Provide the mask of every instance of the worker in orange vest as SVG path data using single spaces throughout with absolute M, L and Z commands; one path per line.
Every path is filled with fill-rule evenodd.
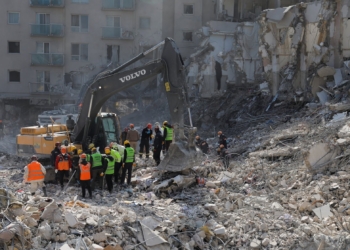
M 91 166 L 90 162 L 87 162 L 87 157 L 85 153 L 82 153 L 80 157 L 81 161 L 79 165 L 80 171 L 80 181 L 82 189 L 82 197 L 85 198 L 86 189 L 88 189 L 90 199 L 92 199 L 92 191 L 90 186 L 91 174 Z
M 44 179 L 46 174 L 46 169 L 42 166 L 43 165 L 36 160 L 38 160 L 37 156 L 33 155 L 31 158 L 32 161 L 24 168 L 24 178 L 23 182 L 24 184 L 29 182 L 31 185 L 30 189 L 31 195 L 34 195 L 37 189 L 41 187 L 43 191 L 46 198 L 47 197 L 46 188 L 44 183 Z
M 69 172 L 72 171 L 72 163 L 71 158 L 69 154 L 67 154 L 67 151 L 66 147 L 61 147 L 61 153 L 56 157 L 55 166 L 55 173 L 58 173 L 61 187 L 62 191 L 63 189 L 63 184 L 64 176 L 69 177 Z

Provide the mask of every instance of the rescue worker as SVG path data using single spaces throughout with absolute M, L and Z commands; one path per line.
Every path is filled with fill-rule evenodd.
M 130 185 L 131 183 L 132 166 L 136 166 L 135 159 L 135 152 L 133 148 L 131 146 L 128 140 L 127 139 L 124 143 L 125 148 L 122 169 L 122 175 L 121 184 L 124 186 L 125 179 L 126 175 L 126 171 L 128 171 L 127 185 Z
M 162 145 L 163 139 L 159 126 L 156 126 L 154 130 L 155 130 L 155 136 L 153 146 L 153 158 L 158 166 L 160 163 L 160 156 L 162 149 Z
M 227 149 L 227 137 L 221 132 L 223 131 L 218 131 L 219 144 L 222 145 L 220 144 L 224 145 L 225 149 Z
M 166 153 L 168 151 L 169 147 L 172 142 L 173 138 L 173 127 L 166 121 L 164 121 L 163 124 L 163 153 Z
M 72 153 L 72 168 L 73 168 L 75 172 L 75 176 L 74 177 L 76 181 L 76 183 L 80 184 L 80 173 L 79 169 L 80 155 L 81 153 L 79 154 L 77 149 L 75 148 L 73 148 Z M 81 149 L 80 150 L 81 152 Z
M 87 150 L 85 151 L 86 157 L 87 162 L 90 162 L 91 165 L 91 157 L 92 151 L 91 153 L 92 148 L 96 147 L 95 146 L 94 143 L 90 143 Z
M 56 160 L 57 156 L 61 153 L 60 148 L 61 150 L 61 144 L 60 142 L 56 142 L 55 144 L 55 148 L 51 151 L 50 161 L 51 159 L 51 166 L 55 168 Z M 55 184 L 57 184 L 59 176 L 58 178 L 58 176 L 56 172 L 55 177 Z
M 208 143 L 204 140 L 201 139 L 200 136 L 197 135 L 195 138 L 195 144 L 198 148 L 202 149 L 201 150 L 204 154 L 208 154 L 209 148 L 209 147 Z
M 130 130 L 128 131 L 126 139 L 129 143 L 132 148 L 133 148 L 136 153 L 137 151 L 137 144 L 140 138 L 140 136 L 138 132 L 134 129 L 134 124 L 130 124 Z M 124 144 L 125 146 L 125 142 L 124 140 Z
M 24 177 L 23 184 L 27 183 L 28 182 L 31 184 L 30 189 L 31 195 L 35 195 L 35 193 L 38 188 L 42 188 L 42 189 L 44 193 L 45 197 L 47 197 L 46 188 L 44 182 L 45 177 L 46 173 L 46 169 L 42 166 L 42 164 L 38 162 L 38 159 L 36 155 L 31 156 L 31 163 L 28 164 L 24 169 Z
M 70 155 L 68 154 L 67 153 L 66 147 L 61 147 L 61 154 L 60 154 L 56 157 L 55 168 L 55 172 L 58 173 L 61 188 L 62 191 L 63 189 L 64 176 L 69 177 L 69 172 L 72 171 L 72 163 Z
M 113 145 L 113 147 L 111 149 L 111 155 L 114 159 L 115 160 L 114 175 L 114 180 L 115 184 L 118 184 L 119 174 L 122 164 L 122 159 L 118 149 L 118 147 L 117 145 Z
M 227 169 L 229 166 L 229 156 L 227 150 L 224 145 L 225 144 L 221 144 L 217 151 L 218 154 L 222 160 L 223 163 L 225 168 Z
M 120 138 L 120 142 L 123 146 L 125 139 L 126 141 L 128 131 L 129 131 L 128 127 L 125 127 L 123 132 L 121 133 Z
M 111 151 L 110 147 L 105 147 L 105 153 L 106 155 L 103 160 L 103 171 L 100 176 L 104 176 L 106 180 L 107 186 L 107 188 L 110 194 L 112 193 L 113 185 L 113 180 L 115 165 L 115 160 L 113 156 L 111 155 Z
M 144 148 L 145 148 L 146 154 L 146 159 L 150 158 L 149 157 L 150 142 L 152 141 L 152 136 L 153 138 L 152 131 L 152 125 L 149 123 L 148 123 L 146 128 L 145 128 L 142 130 L 140 146 L 139 155 L 140 158 L 142 158 Z
M 100 174 L 103 172 L 103 167 L 102 156 L 100 152 L 94 147 L 92 149 L 91 159 L 92 179 L 92 190 L 94 190 L 98 181 L 98 187 L 102 187 L 102 178 L 100 178 Z
M 80 161 L 79 165 L 80 171 L 80 180 L 82 191 L 82 197 L 85 198 L 86 190 L 86 189 L 88 190 L 90 199 L 92 199 L 92 191 L 90 186 L 91 174 L 91 165 L 86 159 L 87 155 L 84 153 L 80 155 Z

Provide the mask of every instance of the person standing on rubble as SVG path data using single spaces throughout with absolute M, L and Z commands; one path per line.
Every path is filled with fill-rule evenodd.
M 86 157 L 87 162 L 90 162 L 91 166 L 92 165 L 91 161 L 93 160 L 91 160 L 92 148 L 96 147 L 95 146 L 94 143 L 90 143 L 87 150 L 85 151 Z
M 221 132 L 223 131 L 218 131 L 219 145 L 222 145 L 220 144 L 224 145 L 225 149 L 227 149 L 227 137 Z
M 158 166 L 160 163 L 160 156 L 162 149 L 162 145 L 163 139 L 159 126 L 156 126 L 154 130 L 155 130 L 155 136 L 153 146 L 153 158 Z
M 140 135 L 139 134 L 134 128 L 134 124 L 130 124 L 130 129 L 127 134 L 126 140 L 128 141 L 130 145 L 134 150 L 135 154 L 137 151 L 137 144 L 140 139 Z M 125 142 L 124 140 L 124 144 L 125 146 Z
M 86 190 L 86 189 L 88 190 L 90 199 L 92 199 L 92 192 L 90 184 L 91 176 L 91 165 L 89 161 L 88 163 L 86 159 L 87 155 L 84 153 L 80 155 L 80 164 L 79 162 L 80 174 L 80 180 L 82 191 L 82 197 L 85 198 Z
M 120 138 L 120 144 L 122 144 L 123 145 L 125 140 L 126 140 L 129 129 L 128 127 L 125 127 L 123 132 L 121 133 Z
M 81 148 L 78 153 L 78 149 L 74 148 L 73 148 L 72 153 L 72 166 L 75 172 L 75 176 L 74 177 L 76 181 L 76 183 L 80 184 L 79 183 L 80 178 L 79 167 L 80 155 L 82 152 Z
M 163 154 L 167 152 L 171 143 L 172 143 L 173 137 L 173 126 L 167 123 L 169 122 L 165 121 L 163 123 Z
M 113 180 L 115 165 L 115 160 L 113 156 L 111 155 L 111 151 L 110 147 L 105 147 L 105 152 L 106 156 L 103 159 L 103 171 L 101 174 L 101 176 L 105 175 L 104 176 L 106 180 L 107 186 L 107 188 L 110 194 L 112 193 L 113 185 Z
M 57 156 L 61 153 L 60 148 L 61 150 L 61 144 L 60 142 L 56 142 L 55 145 L 55 147 L 51 152 L 50 158 L 51 164 L 52 167 L 55 168 L 56 160 Z M 56 172 L 55 177 L 55 183 L 59 182 L 58 181 L 58 176 Z
M 122 158 L 119 152 L 117 144 L 114 144 L 111 149 L 111 155 L 114 159 L 115 160 L 114 173 L 114 180 L 115 184 L 118 184 L 119 177 L 119 173 L 122 165 Z
M 204 154 L 208 154 L 209 148 L 208 143 L 204 140 L 201 139 L 200 136 L 197 135 L 195 138 L 195 144 L 198 148 L 202 149 L 201 150 Z
M 30 189 L 31 195 L 35 195 L 35 193 L 38 188 L 42 188 L 45 197 L 47 197 L 46 188 L 44 182 L 45 177 L 46 173 L 46 169 L 42 166 L 42 164 L 38 162 L 38 159 L 36 155 L 31 156 L 31 163 L 28 164 L 24 169 L 24 177 L 23 184 L 27 183 L 31 183 Z
M 144 147 L 145 148 L 146 154 L 146 159 L 150 158 L 149 157 L 150 142 L 152 141 L 152 136 L 153 138 L 152 131 L 152 125 L 149 123 L 148 123 L 146 128 L 145 128 L 142 130 L 140 146 L 139 155 L 140 158 L 142 158 L 143 154 Z
M 223 163 L 225 168 L 227 169 L 229 166 L 229 156 L 226 148 L 225 148 L 223 144 L 221 144 L 217 151 L 218 154 Z
M 123 160 L 122 171 L 122 175 L 121 184 L 124 186 L 125 179 L 126 175 L 126 171 L 128 171 L 127 185 L 129 185 L 131 184 L 131 180 L 132 170 L 133 166 L 136 166 L 135 159 L 135 153 L 134 149 L 130 146 L 130 144 L 128 140 L 127 139 L 124 143 L 125 148 Z
M 61 147 L 61 153 L 56 157 L 55 166 L 55 173 L 58 174 L 61 187 L 61 190 L 63 190 L 63 188 L 64 176 L 69 177 L 69 172 L 73 171 L 72 170 L 72 163 L 70 155 L 68 154 L 67 153 L 66 147 Z
M 91 159 L 92 177 L 92 190 L 94 190 L 98 181 L 98 187 L 102 187 L 102 178 L 100 178 L 101 173 L 103 173 L 103 165 L 102 156 L 100 152 L 94 147 L 92 149 Z

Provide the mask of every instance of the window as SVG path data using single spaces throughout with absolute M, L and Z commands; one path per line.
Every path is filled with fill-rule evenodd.
M 20 42 L 8 42 L 8 52 L 11 53 L 20 53 Z
M 11 24 L 19 24 L 20 20 L 20 13 L 16 12 L 9 12 L 8 15 L 8 23 Z
M 72 3 L 89 3 L 89 0 L 72 0 Z
M 71 49 L 71 60 L 78 61 L 87 61 L 88 59 L 88 44 L 72 44 Z
M 36 13 L 36 24 L 42 24 L 40 25 L 50 24 L 50 14 L 42 13 Z
M 10 70 L 8 71 L 9 73 L 9 82 L 20 82 L 20 71 L 14 70 Z
M 139 28 L 142 29 L 150 29 L 150 18 L 148 17 L 140 17 L 139 22 Z
M 192 41 L 193 37 L 193 32 L 191 31 L 183 31 L 183 41 L 187 41 L 192 42 L 193 40 Z
M 194 5 L 185 4 L 184 7 L 184 14 L 193 14 L 194 12 Z
M 71 31 L 74 32 L 88 32 L 88 16 L 86 15 L 72 15 L 71 18 Z
M 107 63 L 118 63 L 119 61 L 119 53 L 120 49 L 119 45 L 107 45 Z
M 37 82 L 40 83 L 50 83 L 50 71 L 37 70 L 36 72 Z
M 37 42 L 36 45 L 36 52 L 41 54 L 43 53 L 47 54 L 45 53 L 50 53 L 50 47 L 49 43 L 45 42 Z
M 106 23 L 107 21 L 107 27 L 120 27 L 120 17 L 111 16 L 107 16 Z

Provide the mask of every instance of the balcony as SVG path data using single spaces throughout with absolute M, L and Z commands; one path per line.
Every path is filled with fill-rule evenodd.
M 36 82 L 34 83 L 29 83 L 30 87 L 30 90 L 31 94 L 35 94 L 56 95 L 60 95 L 64 94 L 63 88 L 61 86 L 57 85 L 51 85 L 50 83 L 40 82 Z
M 131 11 L 135 10 L 135 0 L 103 0 L 102 7 L 103 10 L 127 10 Z
M 64 55 L 62 54 L 58 54 L 40 53 L 31 54 L 31 65 L 34 66 L 63 66 L 64 64 Z
M 66 5 L 65 4 L 64 0 L 30 0 L 30 6 L 33 7 L 51 7 L 62 8 Z
M 64 33 L 63 25 L 59 24 L 31 24 L 31 36 L 42 36 L 59 37 L 63 37 Z
M 116 27 L 102 27 L 102 39 L 113 39 L 128 40 L 132 40 L 134 39 L 134 35 L 132 31 L 124 30 L 122 28 Z

